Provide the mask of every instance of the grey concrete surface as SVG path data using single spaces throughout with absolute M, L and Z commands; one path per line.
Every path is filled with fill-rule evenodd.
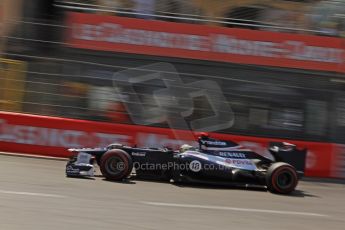
M 226 229 L 296 229 L 301 230 L 308 229 L 345 229 L 345 185 L 340 183 L 326 183 L 314 181 L 301 181 L 298 187 L 298 191 L 289 196 L 274 195 L 261 189 L 231 188 L 225 188 L 202 186 L 177 186 L 173 184 L 141 181 L 131 181 L 124 183 L 117 183 L 106 181 L 100 176 L 93 179 L 80 179 L 66 178 L 64 174 L 65 162 L 51 160 L 17 157 L 0 155 L 0 230 L 17 230 L 81 229 L 85 230 L 98 229 Z

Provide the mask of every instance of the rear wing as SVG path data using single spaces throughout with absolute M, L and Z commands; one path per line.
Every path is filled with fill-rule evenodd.
M 269 149 L 270 153 L 274 156 L 275 160 L 279 162 L 285 162 L 295 167 L 296 171 L 304 172 L 305 168 L 307 149 L 298 149 L 296 145 L 290 143 L 284 142 L 270 142 L 269 145 Z

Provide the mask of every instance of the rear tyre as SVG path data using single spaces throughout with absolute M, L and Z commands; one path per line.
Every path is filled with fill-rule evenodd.
M 115 150 L 110 150 L 108 151 L 101 157 L 100 162 L 100 170 L 103 176 L 108 180 L 116 181 L 120 181 L 128 177 L 130 174 L 133 168 L 133 163 L 130 155 L 124 151 L 117 149 L 113 149 Z
M 298 183 L 298 176 L 294 167 L 286 163 L 280 162 L 276 163 L 274 163 L 268 168 L 266 176 L 266 184 L 269 191 L 273 193 L 283 194 L 287 194 L 290 193 L 295 190 L 296 187 Z

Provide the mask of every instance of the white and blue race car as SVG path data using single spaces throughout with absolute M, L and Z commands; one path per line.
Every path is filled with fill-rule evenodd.
M 179 151 L 175 151 L 165 148 L 142 148 L 126 146 L 119 144 L 112 144 L 104 148 L 96 148 L 68 149 L 74 153 L 66 165 L 66 175 L 69 177 L 90 177 L 94 176 L 94 161 L 98 164 L 102 174 L 107 180 L 120 181 L 135 175 L 135 178 L 173 181 L 176 183 L 191 182 L 217 184 L 249 184 L 266 186 L 268 190 L 274 193 L 285 194 L 290 193 L 295 190 L 299 179 L 304 173 L 304 168 L 307 149 L 298 150 L 295 145 L 284 142 L 271 142 L 268 150 L 273 157 L 266 157 L 251 150 L 243 147 L 234 142 L 212 139 L 206 133 L 198 137 L 199 147 L 197 148 L 187 145 L 182 145 Z

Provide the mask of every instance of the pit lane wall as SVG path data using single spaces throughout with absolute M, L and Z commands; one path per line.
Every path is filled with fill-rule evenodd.
M 196 145 L 194 138 L 189 131 L 185 131 L 134 125 L 115 124 L 51 117 L 23 114 L 4 112 L 0 112 L 0 151 L 33 154 L 57 157 L 68 157 L 70 153 L 66 150 L 69 148 L 88 147 L 102 147 L 116 142 L 128 145 L 135 144 L 139 146 L 157 147 L 167 146 L 175 148 L 184 143 L 188 143 Z M 307 142 L 303 141 L 273 139 L 214 133 L 210 135 L 216 138 L 235 141 L 259 153 L 265 154 L 269 141 L 285 141 L 296 144 L 300 148 L 308 148 L 306 168 L 306 176 L 323 177 L 343 177 L 343 171 L 338 167 L 342 167 L 339 160 L 344 154 L 344 146 L 330 143 Z

